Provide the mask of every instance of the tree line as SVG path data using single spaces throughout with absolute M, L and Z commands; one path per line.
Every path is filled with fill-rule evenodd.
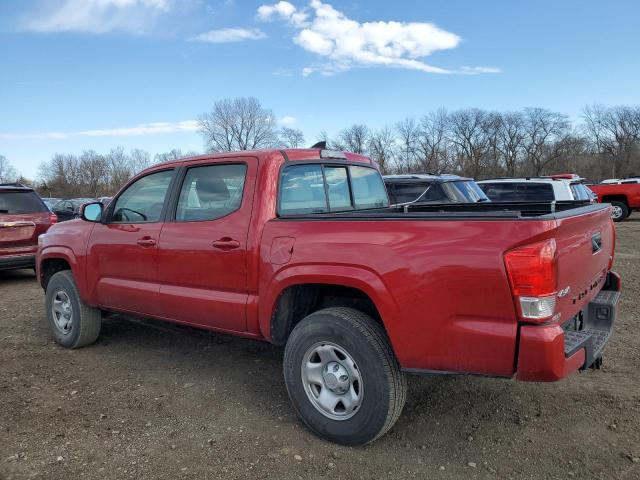
M 409 117 L 375 130 L 364 124 L 354 124 L 341 130 L 333 136 L 321 131 L 315 141 L 327 141 L 327 148 L 354 152 L 368 155 L 378 163 L 383 173 L 454 173 L 478 179 L 505 176 L 536 176 L 561 172 L 574 172 L 593 181 L 640 174 L 640 106 L 608 106 L 595 105 L 584 108 L 579 122 L 571 122 L 566 114 L 542 108 L 526 108 L 522 110 L 502 112 L 471 108 L 450 111 L 443 109 L 432 111 L 418 118 Z M 153 164 L 195 154 L 177 149 L 152 156 L 149 152 L 138 149 L 128 151 L 117 146 L 104 155 L 90 149 L 79 154 L 57 154 L 41 165 L 36 186 L 43 195 L 65 197 L 94 197 L 113 194 L 134 174 Z M 210 152 L 231 151 L 278 147 L 292 148 L 308 146 L 301 130 L 279 125 L 275 114 L 252 96 L 217 101 L 210 111 L 199 116 L 199 124 L 206 151 Z M 5 157 L 0 154 L 0 182 L 11 181 L 19 175 Z

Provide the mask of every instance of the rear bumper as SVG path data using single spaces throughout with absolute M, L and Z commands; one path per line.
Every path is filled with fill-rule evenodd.
M 22 255 L 0 256 L 0 270 L 5 270 L 27 268 L 31 268 L 35 267 L 35 254 L 24 254 Z
M 617 305 L 620 295 L 620 277 L 615 273 L 609 272 L 604 286 L 598 294 L 580 314 L 562 325 L 545 325 L 539 326 L 527 325 L 520 328 L 519 347 L 516 379 L 524 381 L 557 381 L 580 369 L 586 369 L 600 361 L 604 349 L 610 337 L 615 319 Z

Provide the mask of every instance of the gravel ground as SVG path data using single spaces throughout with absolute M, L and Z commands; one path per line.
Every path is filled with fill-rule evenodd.
M 0 274 L 0 479 L 37 478 L 152 479 L 249 478 L 299 479 L 314 478 L 518 478 L 563 478 L 640 479 L 640 333 L 636 326 L 640 304 L 640 213 L 618 226 L 618 245 L 615 269 L 622 274 L 624 294 L 613 338 L 607 348 L 603 370 L 580 373 L 556 384 L 531 384 L 505 380 L 458 376 L 411 376 L 408 400 L 402 417 L 390 433 L 372 445 L 362 448 L 340 447 L 317 439 L 302 426 L 291 410 L 281 374 L 282 350 L 262 343 L 155 322 L 116 318 L 105 319 L 102 335 L 95 345 L 70 352 L 54 344 L 46 329 L 42 293 L 29 270 Z

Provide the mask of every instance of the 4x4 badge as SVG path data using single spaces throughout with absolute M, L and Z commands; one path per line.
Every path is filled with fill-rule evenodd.
M 570 286 L 567 286 L 567 287 L 563 289 L 558 292 L 558 298 L 562 298 L 566 296 L 570 291 Z

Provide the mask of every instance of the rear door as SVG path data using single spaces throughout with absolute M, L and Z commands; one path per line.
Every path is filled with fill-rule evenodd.
M 96 223 L 91 234 L 87 251 L 87 268 L 88 286 L 95 288 L 95 297 L 103 307 L 159 317 L 158 295 L 159 289 L 158 273 L 158 243 L 170 192 L 175 173 L 174 168 L 151 173 L 139 178 L 129 185 L 112 203 L 106 213 L 106 223 Z
M 190 166 L 183 173 L 175 208 L 162 230 L 159 243 L 160 293 L 159 303 L 164 317 L 177 321 L 234 331 L 246 331 L 247 275 L 247 237 L 253 202 L 254 189 L 258 160 L 252 157 L 229 159 L 218 159 L 213 163 L 201 163 Z

